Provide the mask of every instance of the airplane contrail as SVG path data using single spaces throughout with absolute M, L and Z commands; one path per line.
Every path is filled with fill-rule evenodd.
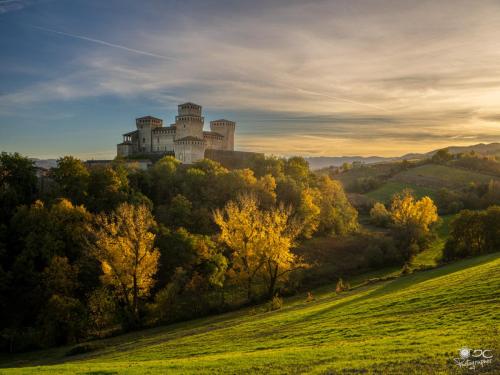
M 172 58 L 165 56 L 145 51 L 135 49 L 131 48 L 121 45 L 112 43 L 97 39 L 91 38 L 84 36 L 65 32 L 43 27 L 40 26 L 30 25 L 32 27 L 44 31 L 56 34 L 74 38 L 86 41 L 91 42 L 110 47 L 124 50 L 130 52 L 148 56 L 166 60 L 173 60 Z

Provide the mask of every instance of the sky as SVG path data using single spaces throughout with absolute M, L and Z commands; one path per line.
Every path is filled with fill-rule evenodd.
M 178 104 L 188 101 L 203 105 L 206 127 L 211 119 L 225 118 L 236 121 L 236 149 L 277 155 L 328 156 L 396 156 L 411 152 L 423 152 L 452 145 L 500 142 L 500 1 L 421 0 L 269 1 L 181 0 L 177 1 L 143 0 L 0 0 L 0 151 L 17 152 L 33 157 L 55 158 L 70 154 L 83 159 L 104 159 L 114 157 L 122 134 L 135 128 L 135 118 L 146 115 L 160 117 L 168 124 L 173 123 Z

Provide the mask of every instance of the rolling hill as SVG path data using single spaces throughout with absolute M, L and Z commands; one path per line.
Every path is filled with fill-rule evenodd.
M 310 165 L 311 169 L 315 170 L 331 166 L 339 167 L 346 163 L 359 162 L 365 164 L 387 163 L 389 162 L 405 160 L 418 160 L 432 157 L 440 149 L 436 149 L 426 153 L 409 153 L 401 156 L 389 157 L 371 156 L 367 157 L 357 156 L 348 156 L 330 157 L 326 156 L 318 157 L 310 157 L 306 158 Z M 481 155 L 490 156 L 500 155 L 500 143 L 490 143 L 488 144 L 480 143 L 475 145 L 465 146 L 454 146 L 446 147 L 450 153 L 454 154 L 463 153 L 474 152 Z
M 170 326 L 140 331 L 94 343 L 95 351 L 67 357 L 68 347 L 2 358 L 0 362 L 0 373 L 5 374 L 145 374 L 181 373 L 186 374 L 232 373 L 245 374 L 261 373 L 272 374 L 294 373 L 329 374 L 342 372 L 392 374 L 461 373 L 454 361 L 461 347 L 500 349 L 498 330 L 500 315 L 500 252 L 397 278 L 389 278 L 359 284 L 350 291 L 337 295 L 334 290 L 334 285 L 315 292 L 316 300 L 307 304 L 303 295 L 288 299 L 281 310 L 267 312 L 263 306 Z M 499 373 L 500 363 L 496 357 L 493 363 L 477 373 Z
M 369 198 L 377 201 L 388 202 L 394 194 L 408 188 L 412 190 L 418 198 L 426 195 L 434 199 L 438 191 L 442 188 L 459 191 L 473 183 L 478 184 L 491 182 L 491 180 L 500 181 L 499 177 L 484 173 L 477 172 L 452 166 L 429 163 L 414 167 L 394 173 L 393 170 L 396 163 L 381 163 L 352 169 L 332 177 L 342 182 L 343 186 L 348 190 L 356 180 L 370 178 L 378 179 L 383 181 L 381 185 L 374 189 L 364 194 Z

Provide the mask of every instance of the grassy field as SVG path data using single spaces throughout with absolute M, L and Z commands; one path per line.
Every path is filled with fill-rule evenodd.
M 369 198 L 386 203 L 390 201 L 393 195 L 407 188 L 412 189 L 417 197 L 429 196 L 434 200 L 440 188 L 446 188 L 454 190 L 459 190 L 465 187 L 471 183 L 487 183 L 498 178 L 488 175 L 442 165 L 431 164 L 427 164 L 418 167 L 412 168 L 397 174 L 391 178 L 378 188 L 365 194 Z
M 431 189 L 439 189 L 444 187 L 452 189 L 459 189 L 464 187 L 471 183 L 487 183 L 491 180 L 497 180 L 498 178 L 489 175 L 443 165 L 431 164 L 426 164 L 400 173 L 394 176 L 391 180 L 406 183 L 414 184 L 420 186 L 424 186 Z
M 436 239 L 430 244 L 429 248 L 418 254 L 412 259 L 411 264 L 412 268 L 418 268 L 424 266 L 432 266 L 430 267 L 437 266 L 442 257 L 444 247 L 450 231 L 450 226 L 453 219 L 456 215 L 447 215 L 439 217 L 441 221 L 439 227 L 437 228 Z
M 97 342 L 100 348 L 93 352 L 72 357 L 64 356 L 69 347 L 2 358 L 0 362 L 0 374 L 115 374 L 163 374 L 168 373 L 197 374 L 220 373 L 243 374 L 263 373 L 270 374 L 297 373 L 325 374 L 366 372 L 384 374 L 421 373 L 464 373 L 453 362 L 459 348 L 466 346 L 473 348 L 494 349 L 498 353 L 498 328 L 500 321 L 500 252 L 489 255 L 461 261 L 442 267 L 405 276 L 392 280 L 362 285 L 348 292 L 337 295 L 333 286 L 315 292 L 316 300 L 307 304 L 303 295 L 288 299 L 281 310 L 269 312 L 262 306 L 176 325 L 137 332 Z M 488 368 L 490 374 L 500 371 L 497 353 L 495 363 Z
M 377 201 L 386 203 L 390 202 L 394 194 L 398 193 L 406 189 L 411 189 L 416 197 L 420 198 L 424 196 L 429 196 L 434 199 L 437 192 L 437 190 L 424 187 L 416 185 L 415 184 L 389 180 L 377 189 L 367 193 L 365 195 Z

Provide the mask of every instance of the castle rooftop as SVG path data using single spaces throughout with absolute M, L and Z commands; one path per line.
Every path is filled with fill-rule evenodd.
M 137 118 L 136 120 L 157 120 L 162 121 L 162 119 L 158 118 L 148 115 L 149 116 L 145 116 Z

